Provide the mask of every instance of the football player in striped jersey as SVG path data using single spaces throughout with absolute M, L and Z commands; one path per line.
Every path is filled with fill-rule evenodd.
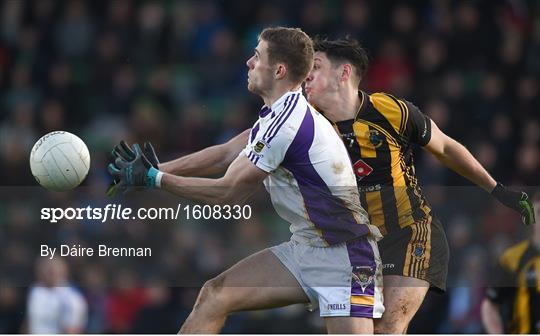
M 305 91 L 309 101 L 330 120 L 346 145 L 357 179 L 362 205 L 369 215 L 371 223 L 377 226 L 385 237 L 378 243 L 383 264 L 385 315 L 375 322 L 375 332 L 388 334 L 405 333 L 409 323 L 419 308 L 429 288 L 445 291 L 449 256 L 447 240 L 441 224 L 433 213 L 418 183 L 413 162 L 412 143 L 420 145 L 445 165 L 489 192 L 504 204 L 518 211 L 526 224 L 534 223 L 534 213 L 527 194 L 510 190 L 496 182 L 465 147 L 442 132 L 432 120 L 421 112 L 414 104 L 385 93 L 366 93 L 358 88 L 368 66 L 368 59 L 365 51 L 356 40 L 348 38 L 333 40 L 316 38 L 314 42 L 315 53 L 313 69 L 305 82 Z

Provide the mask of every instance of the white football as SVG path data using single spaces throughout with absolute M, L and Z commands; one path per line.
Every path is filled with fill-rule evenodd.
M 78 137 L 71 133 L 63 131 L 55 131 L 45 135 L 36 142 L 31 151 L 30 158 L 30 167 L 33 175 L 39 184 L 48 189 L 56 191 L 64 191 L 72 189 L 76 187 L 84 180 L 88 173 L 90 165 L 90 155 L 86 144 Z

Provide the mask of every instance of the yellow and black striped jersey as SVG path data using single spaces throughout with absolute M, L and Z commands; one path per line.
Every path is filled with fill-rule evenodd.
M 496 279 L 487 290 L 486 294 L 489 299 L 499 305 L 504 325 L 505 333 L 520 334 L 540 334 L 540 250 L 533 244 L 531 240 L 526 240 L 505 250 L 500 258 L 497 273 L 494 277 Z
M 412 142 L 424 146 L 431 140 L 431 123 L 429 118 L 421 113 L 419 109 L 408 101 L 398 99 L 385 93 L 376 93 L 369 95 L 360 90 L 359 95 L 361 103 L 358 113 L 354 119 L 337 122 L 333 125 L 341 136 L 349 153 L 357 179 L 362 204 L 368 213 L 372 224 L 377 225 L 383 235 L 391 231 L 408 226 L 415 222 L 428 219 L 431 215 L 431 210 L 418 185 L 413 161 L 412 148 Z

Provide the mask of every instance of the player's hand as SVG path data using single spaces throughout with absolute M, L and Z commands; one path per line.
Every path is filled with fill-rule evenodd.
M 528 195 L 524 192 L 519 192 L 513 191 L 498 182 L 496 186 L 491 193 L 497 200 L 506 206 L 513 209 L 521 214 L 522 220 L 525 225 L 530 225 L 535 223 L 534 209 Z
M 113 163 L 118 157 L 128 162 L 134 160 L 136 156 L 134 148 L 130 148 L 124 140 L 121 140 L 120 143 L 115 146 L 112 151 L 111 154 L 113 158 Z M 152 165 L 154 168 L 159 169 L 158 166 L 160 162 L 154 149 L 153 145 L 149 142 L 144 142 L 143 149 L 144 155 Z M 119 189 L 119 181 L 113 179 L 108 188 L 105 194 L 110 197 L 114 196 L 118 193 Z
M 125 161 L 130 161 L 134 160 L 136 156 L 134 148 L 130 148 L 124 140 L 121 140 L 119 144 L 114 147 L 112 151 L 112 156 L 115 158 L 121 158 Z M 143 147 L 143 151 L 144 155 L 152 165 L 154 168 L 158 169 L 159 162 L 160 163 L 153 146 L 150 142 L 144 142 Z
M 131 161 L 127 161 L 119 157 L 115 161 L 115 162 L 108 165 L 108 170 L 116 182 L 116 190 L 126 191 L 135 188 L 154 188 L 158 186 L 157 178 L 159 173 L 159 170 L 153 167 L 149 160 L 146 158 L 138 144 L 134 144 L 133 147 L 134 159 Z
M 119 158 L 123 159 L 125 161 L 131 161 L 135 159 L 136 155 L 134 149 L 130 148 L 124 140 L 121 140 L 120 143 L 115 146 L 112 151 L 111 154 L 114 159 Z

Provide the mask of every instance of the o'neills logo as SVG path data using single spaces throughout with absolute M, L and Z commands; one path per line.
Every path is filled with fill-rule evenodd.
M 343 310 L 347 309 L 347 306 L 344 304 L 328 304 L 327 307 L 328 310 Z
M 53 131 L 55 132 L 51 132 L 43 136 L 37 141 L 32 150 L 32 152 L 34 152 L 42 145 L 45 140 L 53 136 L 66 133 L 65 131 Z

